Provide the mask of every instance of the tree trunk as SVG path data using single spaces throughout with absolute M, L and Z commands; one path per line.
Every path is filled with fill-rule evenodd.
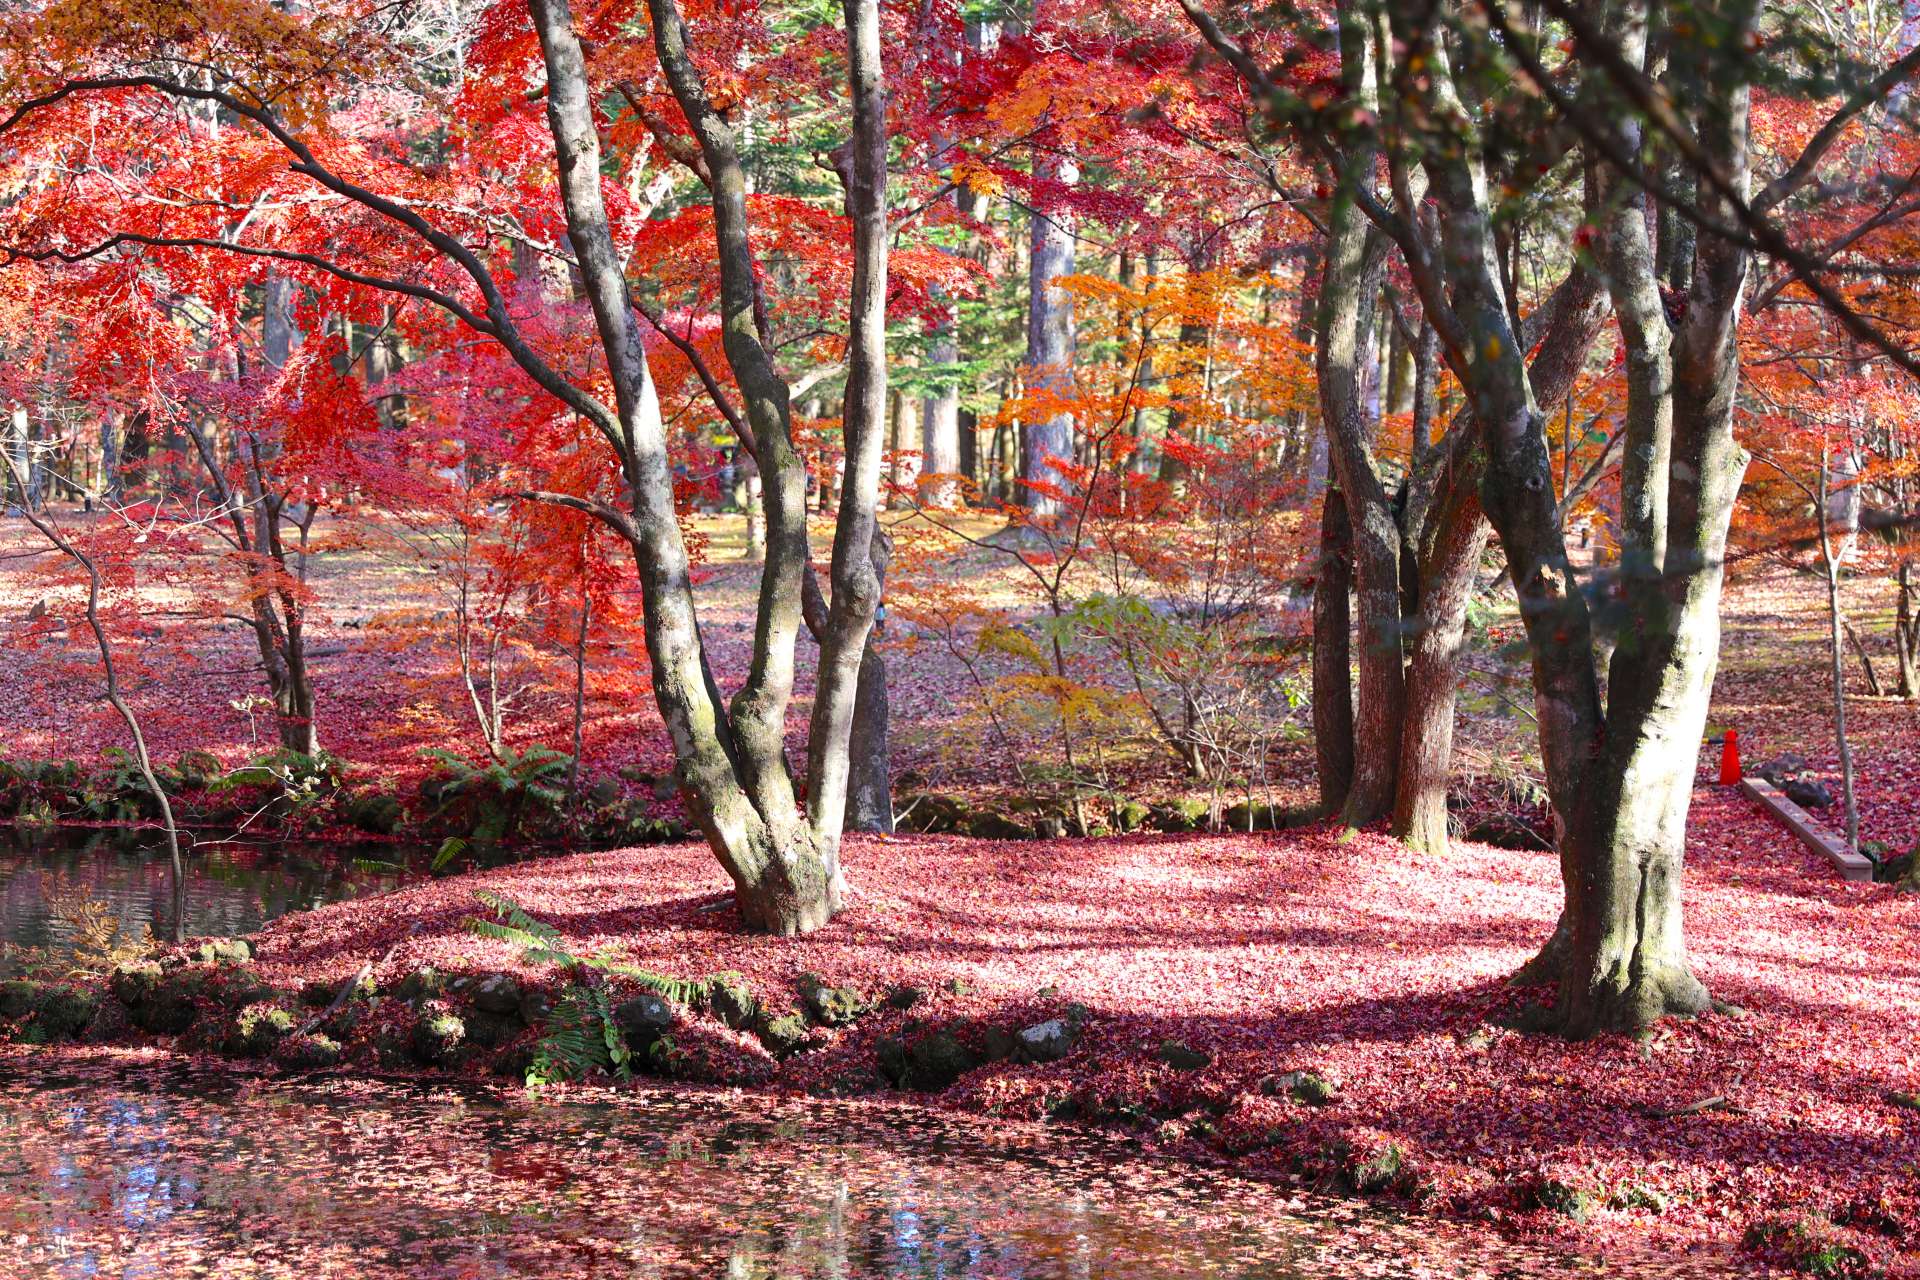
M 110 410 L 102 414 L 100 425 L 101 467 L 100 487 L 103 500 L 108 506 L 117 506 L 121 502 L 122 490 L 119 423 L 117 411 Z
M 1196 314 L 1194 276 L 1209 269 L 1211 265 L 1208 254 L 1201 248 L 1187 255 L 1183 285 L 1186 301 L 1186 313 L 1178 333 L 1181 362 L 1191 361 L 1195 350 L 1201 351 L 1203 380 L 1205 362 L 1209 360 L 1212 328 L 1203 317 Z M 1189 424 L 1193 416 L 1183 401 L 1171 405 L 1167 412 L 1158 472 L 1159 481 L 1178 486 L 1184 484 L 1190 471 L 1177 446 L 1192 434 Z
M 744 557 L 751 561 L 763 560 L 766 553 L 766 521 L 763 486 L 757 464 L 753 460 L 749 451 L 741 450 L 738 464 L 744 473 L 744 496 L 745 534 Z
M 1915 603 L 1920 594 L 1920 584 L 1914 581 L 1912 561 L 1902 561 L 1898 569 L 1895 640 L 1898 669 L 1898 691 L 1901 697 L 1910 700 L 1920 698 L 1920 612 Z
M 1331 814 L 1339 811 L 1346 801 L 1354 773 L 1354 735 L 1350 643 L 1350 597 L 1352 581 L 1351 536 L 1342 490 L 1330 486 L 1323 495 L 1318 558 L 1313 582 L 1312 714 L 1321 811 Z
M 1738 368 L 1733 339 L 1746 260 L 1738 247 L 1703 238 L 1671 381 L 1662 386 L 1654 326 L 1623 322 L 1623 337 L 1642 346 L 1628 359 L 1628 447 L 1666 465 L 1636 468 L 1632 483 L 1665 488 L 1665 504 L 1638 490 L 1623 495 L 1623 539 L 1632 539 L 1638 572 L 1624 572 L 1618 591 L 1623 640 L 1612 661 L 1608 706 L 1602 713 L 1588 606 L 1568 563 L 1548 446 L 1501 281 L 1486 184 L 1473 139 L 1459 147 L 1428 162 L 1432 195 L 1442 215 L 1447 298 L 1440 296 L 1433 273 L 1422 273 L 1423 303 L 1447 310 L 1450 356 L 1476 414 L 1488 457 L 1481 502 L 1503 541 L 1532 656 L 1538 724 L 1557 821 L 1566 902 L 1559 928 L 1532 970 L 1558 973 L 1560 1026 L 1571 1036 L 1643 1025 L 1665 1013 L 1694 1013 L 1706 1007 L 1705 991 L 1687 970 L 1680 914 L 1680 871 L 1685 822 L 1717 656 L 1719 594 L 1727 528 L 1745 460 L 1732 437 L 1732 403 Z M 1395 12 L 1395 39 L 1430 62 L 1422 108 L 1441 120 L 1470 120 L 1454 87 L 1441 25 Z M 1623 235 L 1608 246 L 1617 296 L 1645 297 L 1655 266 L 1643 229 L 1637 240 Z M 1744 180 L 1745 92 L 1736 88 L 1729 114 L 1712 120 L 1720 160 Z M 1644 50 L 1645 13 L 1628 4 L 1610 15 L 1634 59 Z
M 1830 468 L 1824 456 L 1818 482 L 1816 514 L 1820 524 L 1820 546 L 1829 614 L 1829 648 L 1832 712 L 1836 746 L 1841 768 L 1847 851 L 1857 855 L 1859 847 L 1859 819 L 1851 744 L 1848 736 L 1843 635 L 1845 624 L 1841 587 L 1841 558 L 1858 529 L 1858 494 L 1849 486 L 1847 508 L 1837 509 L 1831 480 L 1841 473 L 1838 467 Z M 1836 546 L 1836 524 L 1843 540 Z
M 1413 565 L 1404 592 L 1412 603 L 1413 637 L 1392 832 L 1413 847 L 1437 854 L 1446 851 L 1446 797 L 1451 775 L 1451 746 L 1460 675 L 1461 646 L 1478 566 L 1490 531 L 1478 500 L 1486 457 L 1471 412 L 1463 412 L 1440 443 L 1420 446 L 1402 518 L 1405 527 L 1403 561 Z M 1552 403 L 1567 398 L 1607 315 L 1605 293 L 1595 275 L 1577 266 L 1527 323 L 1541 335 L 1527 374 L 1536 402 Z M 1418 427 L 1422 383 L 1431 383 L 1432 372 L 1416 369 L 1416 444 L 1427 437 Z M 1431 325 L 1424 325 L 1420 352 L 1437 357 L 1437 335 Z
M 489 318 L 514 356 L 554 394 L 586 416 L 619 456 L 631 512 L 589 503 L 589 509 L 631 543 L 639 576 L 655 698 L 673 745 L 684 802 L 735 885 L 735 905 L 744 928 L 780 934 L 802 933 L 826 923 L 837 907 L 834 867 L 802 820 L 782 750 L 807 554 L 803 466 L 792 446 L 787 392 L 757 334 L 753 259 L 747 236 L 746 186 L 730 126 L 711 106 L 687 45 L 688 34 L 674 0 L 649 0 L 655 51 L 697 139 L 712 180 L 715 240 L 720 266 L 723 347 L 746 405 L 745 417 L 767 487 L 770 549 L 761 585 L 752 666 L 733 707 L 724 709 L 702 647 L 673 496 L 672 472 L 658 400 L 599 187 L 600 147 L 584 57 L 566 0 L 529 0 L 548 75 L 547 118 L 554 139 L 567 228 L 617 401 L 613 413 L 570 387 L 525 348 L 496 289 L 488 296 Z
M 1074 271 L 1074 242 L 1070 215 L 1060 208 L 1046 213 L 1037 208 L 1032 212 L 1028 319 L 1025 379 L 1030 390 L 1051 390 L 1063 397 L 1073 394 L 1073 311 L 1071 299 L 1052 282 Z M 1024 445 L 1021 463 L 1022 502 L 1036 518 L 1055 518 L 1064 511 L 1062 475 L 1049 463 L 1049 458 L 1073 458 L 1074 419 L 1068 412 L 1024 422 Z M 1064 184 L 1072 184 L 1078 177 L 1075 161 L 1052 153 L 1036 154 L 1036 177 Z
M 851 830 L 891 834 L 896 828 L 890 792 L 889 710 L 886 663 L 875 636 L 870 636 L 864 650 L 858 674 L 858 689 L 849 742 L 849 772 L 844 823 Z
M 1323 424 L 1350 528 L 1358 621 L 1358 694 L 1353 749 L 1353 777 L 1341 812 L 1344 822 L 1358 827 L 1388 814 L 1394 802 L 1405 694 L 1399 523 L 1371 456 L 1375 424 L 1367 409 L 1378 380 L 1373 302 L 1382 282 L 1386 259 L 1386 242 L 1370 230 L 1357 202 L 1347 198 L 1335 202 L 1320 291 L 1315 355 Z M 1342 79 L 1362 103 L 1374 101 L 1371 44 L 1362 23 L 1342 18 Z M 1347 156 L 1344 181 L 1371 182 L 1372 152 Z
M 1455 714 L 1467 615 L 1490 529 L 1481 512 L 1477 490 L 1478 457 L 1462 462 L 1467 474 L 1448 484 L 1435 520 L 1437 528 L 1418 562 L 1419 599 L 1407 683 L 1407 698 L 1391 832 L 1413 849 L 1436 855 L 1448 850 L 1448 796 Z
M 942 378 L 938 388 L 922 400 L 922 500 L 929 505 L 944 508 L 959 504 L 961 487 L 951 478 L 962 473 L 959 386 L 951 371 L 960 357 L 954 335 L 957 327 L 957 308 L 946 302 L 946 315 L 929 348 L 928 359 L 935 376 Z M 928 484 L 925 476 L 944 477 Z
M 851 741 L 863 677 L 881 684 L 878 701 L 869 701 L 863 728 L 880 733 L 878 741 L 862 741 L 872 770 L 871 752 L 885 750 L 884 666 L 870 644 L 872 625 L 879 608 L 888 549 L 876 512 L 885 427 L 887 384 L 885 324 L 888 275 L 887 139 L 878 0 L 844 0 L 853 137 L 835 157 L 853 230 L 853 277 L 850 303 L 845 427 L 848 476 L 835 529 L 831 575 L 833 590 L 822 635 L 818 685 L 808 735 L 808 814 L 815 842 L 827 868 L 834 900 L 844 891 L 837 854 L 849 795 Z M 885 789 L 883 753 L 880 786 Z

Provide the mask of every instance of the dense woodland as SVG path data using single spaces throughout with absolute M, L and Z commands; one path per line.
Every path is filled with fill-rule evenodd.
M 1913 886 L 1920 689 L 1919 111 L 1920 11 L 1738 0 L 1211 4 L 1204 0 L 1035 0 L 1031 3 L 503 0 L 19 0 L 0 35 L 0 334 L 10 651 L 0 768 L 20 821 L 141 821 L 167 833 L 177 877 L 197 823 L 366 833 L 441 845 L 705 841 L 745 934 L 811 935 L 899 873 L 874 832 L 1053 838 L 1309 827 L 1326 848 L 1443 870 L 1502 832 L 1556 861 L 1560 908 L 1528 925 L 1521 1029 L 1581 1041 L 1732 1008 L 1688 953 L 1689 816 L 1733 724 L 1714 710 L 1728 592 L 1784 590 L 1811 604 L 1819 676 L 1794 683 L 1804 735 L 1773 739 L 1837 765 L 1816 789 L 1844 846 Z M 494 940 L 545 938 L 524 914 Z

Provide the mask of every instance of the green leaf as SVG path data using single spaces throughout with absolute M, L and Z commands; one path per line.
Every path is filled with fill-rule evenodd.
M 445 868 L 451 861 L 465 852 L 468 847 L 467 843 L 463 838 L 456 836 L 449 836 L 441 843 L 430 864 L 430 871 L 438 872 Z

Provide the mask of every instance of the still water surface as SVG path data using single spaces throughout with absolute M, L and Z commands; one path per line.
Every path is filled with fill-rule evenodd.
M 119 922 L 122 938 L 169 937 L 175 913 L 170 870 L 164 850 L 153 846 L 153 832 L 61 829 L 40 834 L 0 829 L 0 977 L 22 967 L 21 948 L 39 949 L 57 959 L 73 947 L 73 919 L 81 903 L 100 903 Z M 370 845 L 332 845 L 241 838 L 202 840 L 187 851 L 183 909 L 186 936 L 229 936 L 253 932 L 275 917 L 342 899 L 380 893 L 427 872 L 432 852 L 423 848 Z
M 1430 1223 L 1407 1222 L 1351 1203 L 1295 1200 L 1264 1186 L 1121 1153 L 1098 1137 L 979 1125 L 885 1104 L 775 1102 L 734 1094 L 648 1094 L 595 1101 L 536 1101 L 512 1091 L 430 1089 L 334 1080 L 259 1081 L 137 1064 L 123 1055 L 51 1058 L 12 1051 L 0 1058 L 0 1275 L 50 1277 L 424 1277 L 698 1277 L 866 1280 L 1164 1280 L 1171 1277 L 1567 1276 L 1588 1269 L 1510 1246 L 1468 1241 Z

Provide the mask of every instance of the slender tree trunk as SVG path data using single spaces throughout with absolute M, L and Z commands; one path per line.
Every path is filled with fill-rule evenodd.
M 1537 716 L 1559 834 L 1566 904 L 1556 933 L 1531 970 L 1559 979 L 1558 1019 L 1567 1035 L 1582 1036 L 1706 1008 L 1706 993 L 1687 968 L 1681 922 L 1680 872 L 1685 822 L 1716 662 L 1719 596 L 1727 528 L 1745 461 L 1732 436 L 1732 404 L 1739 369 L 1733 339 L 1746 264 L 1741 249 L 1703 236 L 1664 408 L 1656 353 L 1642 348 L 1628 363 L 1630 449 L 1670 459 L 1665 474 L 1638 468 L 1634 482 L 1665 487 L 1665 507 L 1639 491 L 1622 499 L 1642 571 L 1622 573 L 1618 606 L 1626 623 L 1611 665 L 1608 706 L 1602 712 L 1588 607 L 1569 566 L 1553 483 L 1552 461 L 1502 286 L 1476 142 L 1463 145 L 1427 166 L 1442 222 L 1447 299 L 1423 285 L 1423 301 L 1449 308 L 1456 362 L 1489 454 L 1481 501 L 1502 539 L 1533 658 Z M 1423 109 L 1447 120 L 1470 120 L 1454 87 L 1441 26 L 1395 12 L 1395 37 L 1430 62 Z M 1708 145 L 1742 182 L 1745 170 L 1745 91 L 1735 89 L 1726 116 L 1714 115 Z M 1616 292 L 1643 293 L 1655 268 L 1643 235 L 1611 245 Z M 1609 16 L 1631 59 L 1634 31 L 1644 46 L 1645 13 L 1628 5 Z M 1646 328 L 1622 324 L 1629 342 L 1648 339 Z M 1657 563 L 1644 550 L 1664 547 Z M 1661 423 L 1673 424 L 1664 447 Z
M 59 551 L 80 566 L 88 581 L 85 615 L 101 658 L 107 700 L 126 726 L 135 749 L 135 763 L 160 812 L 169 856 L 172 906 L 170 929 L 171 940 L 177 944 L 185 939 L 185 881 L 179 833 L 169 797 L 157 778 L 139 718 L 121 693 L 114 653 L 98 611 L 103 578 L 95 561 L 66 538 L 31 506 L 23 511 L 31 525 Z M 8 474 L 24 488 L 27 470 L 12 456 L 7 455 Z
M 100 423 L 101 475 L 100 488 L 104 502 L 111 507 L 119 505 L 122 498 L 120 435 L 117 411 L 110 410 L 102 414 Z
M 1405 694 L 1399 522 L 1371 457 L 1375 422 L 1367 414 L 1372 385 L 1377 384 L 1377 359 L 1373 349 L 1373 297 L 1381 286 L 1386 243 L 1369 228 L 1356 202 L 1336 201 L 1327 246 L 1316 327 L 1316 370 L 1330 458 L 1343 498 L 1351 531 L 1358 624 L 1358 705 L 1355 719 L 1352 780 L 1341 813 L 1348 825 L 1363 825 L 1389 813 L 1394 802 Z M 1342 71 L 1361 102 L 1374 100 L 1370 41 L 1360 22 L 1342 18 L 1342 68 L 1361 67 L 1361 72 Z M 1371 182 L 1371 152 L 1348 156 L 1346 181 Z
M 1392 833 L 1413 847 L 1437 854 L 1446 851 L 1446 797 L 1451 774 L 1451 748 L 1466 619 L 1489 530 L 1479 500 L 1486 455 L 1471 411 L 1460 414 L 1447 437 L 1417 455 L 1403 519 L 1407 546 L 1402 559 L 1412 565 L 1406 592 L 1412 603 L 1413 637 L 1407 679 L 1407 720 L 1402 734 Z M 1536 401 L 1550 403 L 1568 396 L 1607 315 L 1605 292 L 1595 275 L 1577 267 L 1528 323 L 1542 334 L 1527 374 Z M 1416 376 L 1416 421 L 1420 415 L 1420 383 L 1431 375 Z
M 1074 271 L 1075 246 L 1070 215 L 1061 208 L 1046 212 L 1037 209 L 1032 213 L 1028 321 L 1025 377 L 1031 390 L 1051 390 L 1062 396 L 1072 395 L 1074 346 L 1072 301 L 1052 282 Z M 1036 518 L 1058 517 L 1064 509 L 1061 491 L 1065 481 L 1048 459 L 1074 457 L 1074 421 L 1071 413 L 1057 413 L 1037 421 L 1024 422 L 1024 446 L 1021 466 L 1022 502 Z M 1075 161 L 1050 152 L 1035 156 L 1036 177 L 1069 185 L 1078 179 Z
M 1849 490 L 1850 501 L 1845 509 L 1836 509 L 1831 482 L 1841 469 L 1829 467 L 1824 455 L 1818 481 L 1816 516 L 1820 524 L 1820 546 L 1829 617 L 1829 650 L 1833 725 L 1841 772 L 1846 835 L 1849 853 L 1859 853 L 1859 819 L 1853 760 L 1847 724 L 1843 631 L 1845 623 L 1841 591 L 1841 560 L 1846 542 L 1836 545 L 1835 528 L 1849 541 L 1858 528 L 1858 496 Z
M 1193 351 L 1209 352 L 1213 328 L 1198 314 L 1195 276 L 1210 269 L 1211 263 L 1204 250 L 1196 249 L 1187 256 L 1184 282 L 1188 312 L 1180 327 L 1178 337 L 1183 361 L 1191 361 Z M 1164 482 L 1177 485 L 1184 484 L 1190 468 L 1179 453 L 1179 442 L 1188 440 L 1192 433 L 1189 424 L 1194 414 L 1182 403 L 1169 407 L 1160 459 L 1158 478 Z M 1203 365 L 1210 355 L 1202 354 Z
M 1902 561 L 1898 569 L 1895 638 L 1898 669 L 1898 691 L 1901 697 L 1910 700 L 1920 698 L 1920 608 L 1916 608 L 1916 599 L 1920 597 L 1920 583 L 1915 582 L 1912 561 Z
M 748 451 L 742 449 L 738 465 L 744 470 L 744 492 L 745 536 L 744 557 L 751 561 L 763 560 L 766 553 L 766 519 L 764 501 L 764 489 L 758 467 Z
M 706 662 L 690 588 L 690 568 L 674 505 L 672 473 L 658 400 L 601 195 L 599 138 L 584 57 L 566 0 L 529 0 L 547 71 L 546 113 L 556 147 L 562 201 L 583 289 L 592 307 L 617 405 L 611 415 L 545 371 L 542 384 L 589 416 L 620 458 L 631 512 L 589 503 L 589 509 L 628 539 L 639 574 L 655 698 L 674 748 L 683 800 L 734 884 L 736 908 L 745 928 L 783 934 L 804 932 L 825 923 L 835 911 L 834 869 L 801 819 L 782 748 L 807 555 L 803 473 L 789 435 L 788 396 L 757 333 L 755 280 L 746 216 L 745 185 L 730 125 L 713 109 L 687 46 L 688 34 L 674 0 L 649 0 L 655 52 L 698 142 L 712 180 L 716 248 L 720 264 L 723 347 L 746 405 L 745 418 L 768 489 L 769 559 L 762 579 L 752 665 L 739 697 L 726 709 Z M 512 327 L 503 297 L 489 296 L 489 318 L 522 366 L 542 370 Z
M 867 638 L 858 673 L 858 686 L 848 748 L 849 770 L 845 808 L 845 825 L 852 830 L 890 834 L 896 829 L 890 791 L 889 705 L 886 661 L 879 645 L 882 609 Z M 877 532 L 873 555 L 877 581 L 884 592 L 885 567 L 891 556 L 891 541 L 882 530 Z
M 883 665 L 869 643 L 882 592 L 885 555 L 874 554 L 884 538 L 876 515 L 887 392 L 885 323 L 888 273 L 887 139 L 878 0 L 844 0 L 853 137 L 835 157 L 854 239 L 845 422 L 849 473 L 835 530 L 831 578 L 833 591 L 821 642 L 820 673 L 808 738 L 808 814 L 816 843 L 827 866 L 834 901 L 844 890 L 837 854 L 849 795 L 851 736 L 856 722 L 862 675 L 868 675 L 869 697 L 863 729 L 881 734 L 880 742 L 862 741 L 867 752 L 883 751 L 886 714 Z M 876 699 L 870 685 L 877 678 L 882 686 Z

